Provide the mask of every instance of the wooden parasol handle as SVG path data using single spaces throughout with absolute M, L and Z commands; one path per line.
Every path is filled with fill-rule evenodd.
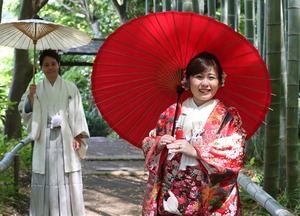
M 34 54 L 33 52 L 34 57 L 33 66 L 33 84 L 35 84 L 35 79 L 36 65 L 36 48 L 37 40 L 33 40 L 34 50 Z
M 176 107 L 175 112 L 174 120 L 173 121 L 172 136 L 174 136 L 175 135 L 176 123 L 178 112 L 178 108 L 180 100 L 180 98 L 183 92 L 184 92 L 184 88 L 182 86 L 178 86 L 177 89 L 177 94 L 178 94 Z

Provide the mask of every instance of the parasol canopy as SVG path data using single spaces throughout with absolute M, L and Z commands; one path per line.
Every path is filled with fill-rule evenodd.
M 177 88 L 181 83 L 183 72 L 191 58 L 203 51 L 210 52 L 218 58 L 226 75 L 225 86 L 219 89 L 215 97 L 229 105 L 237 108 L 241 117 L 244 127 L 247 133 L 247 139 L 253 135 L 262 123 L 269 108 L 271 95 L 270 78 L 265 63 L 254 46 L 250 43 L 240 34 L 236 32 L 228 26 L 209 17 L 189 12 L 158 12 L 136 18 L 118 28 L 115 32 L 109 36 L 99 50 L 94 62 L 91 80 L 92 84 L 92 91 L 96 105 L 103 117 L 114 131 L 121 137 L 137 147 L 141 147 L 141 142 L 155 126 L 160 114 L 168 107 L 176 102 L 178 97 Z M 181 95 L 181 101 L 192 95 L 187 91 Z
M 36 63 L 35 57 L 36 55 L 36 50 L 43 50 L 47 49 L 60 50 L 66 50 L 71 48 L 85 45 L 91 42 L 92 39 L 84 32 L 73 28 L 58 24 L 42 20 L 37 15 L 32 19 L 28 19 L 5 23 L 0 23 L 0 45 L 14 48 L 19 49 L 34 49 L 34 59 L 33 78 L 35 73 Z

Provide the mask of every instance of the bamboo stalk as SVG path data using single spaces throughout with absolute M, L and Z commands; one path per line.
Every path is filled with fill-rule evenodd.
M 6 153 L 4 157 L 0 162 L 0 173 L 4 172 L 10 165 L 14 159 L 14 157 L 19 150 L 23 147 L 30 143 L 32 140 L 31 136 L 29 136 L 27 137 L 21 141 L 20 142 L 19 144 L 12 149 L 12 151 Z
M 267 193 L 260 187 L 253 182 L 246 176 L 242 173 L 240 171 L 238 178 L 238 182 L 241 187 L 248 193 L 249 193 L 252 198 L 268 211 L 271 215 L 276 216 L 292 216 L 294 215 L 287 210 L 281 205 L 271 196 Z

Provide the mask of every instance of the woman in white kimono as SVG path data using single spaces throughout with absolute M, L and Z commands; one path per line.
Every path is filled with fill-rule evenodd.
M 28 126 L 28 130 L 34 141 L 32 169 L 30 212 L 30 216 L 81 216 L 85 215 L 80 156 L 82 157 L 86 148 L 81 138 L 89 138 L 89 132 L 81 100 L 81 96 L 75 84 L 62 79 L 59 74 L 60 68 L 60 61 L 59 56 L 54 50 L 44 50 L 41 54 L 39 60 L 40 66 L 45 76 L 43 80 L 36 84 L 31 84 L 28 91 L 23 95 L 19 105 L 19 109 L 22 117 Z

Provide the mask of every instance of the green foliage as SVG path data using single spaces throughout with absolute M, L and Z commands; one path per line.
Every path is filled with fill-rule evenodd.
M 85 112 L 91 112 L 93 106 L 91 100 L 92 102 L 92 95 L 90 90 L 91 88 L 91 84 L 89 79 L 90 73 L 91 72 L 87 69 L 89 68 L 77 67 L 73 67 L 68 71 L 66 72 L 61 76 L 65 79 L 75 83 L 80 92 L 82 97 L 82 101 Z
M 45 20 L 61 24 L 82 30 L 89 34 L 89 35 L 93 35 L 92 27 L 88 20 L 86 13 L 82 10 L 81 1 L 75 1 L 57 0 L 53 3 L 49 3 L 43 7 L 39 14 Z M 118 16 L 110 0 L 93 0 L 95 1 L 88 0 L 89 10 L 90 15 L 91 19 L 98 20 L 102 34 L 102 38 L 103 37 L 107 36 L 115 30 L 120 24 Z
M 285 191 L 284 193 L 281 193 L 278 197 L 278 201 L 281 205 L 285 206 L 289 206 L 289 202 L 290 198 L 289 200 L 288 195 Z M 296 208 L 290 209 L 289 210 L 289 211 L 294 213 L 296 215 L 300 215 L 300 201 L 298 200 L 295 202 L 297 203 L 295 207 Z M 299 193 L 299 190 L 296 192 Z
M 255 136 L 252 136 L 246 143 L 246 161 L 248 161 L 252 159 L 254 157 L 257 164 L 255 165 L 260 165 L 263 163 L 264 151 L 265 139 L 264 141 L 263 135 L 265 132 L 265 128 L 266 127 L 262 126 L 257 131 Z
M 82 67 L 72 66 L 74 67 L 66 68 L 62 68 L 64 72 L 65 71 L 62 75 L 62 78 L 75 83 L 81 94 L 84 110 L 87 112 L 91 112 L 93 108 L 92 100 L 91 87 L 90 76 L 91 72 L 89 67 Z
M 78 13 L 74 13 L 74 11 L 70 9 L 71 10 L 68 10 L 63 7 L 57 2 L 53 3 L 49 3 L 44 6 L 40 11 L 38 15 L 43 19 L 52 22 L 68 26 L 79 29 L 84 31 L 88 30 L 87 26 L 89 26 L 88 22 L 84 15 L 82 15 Z
M 107 135 L 107 137 L 112 138 L 120 139 L 118 138 L 120 138 L 118 134 L 114 131 L 111 131 L 111 133 Z
M 106 122 L 101 116 L 97 109 L 94 109 L 93 111 L 86 114 L 86 118 L 88 123 L 89 129 L 91 136 L 102 136 L 106 137 L 107 136 L 111 133 L 111 129 L 110 128 Z
M 21 158 L 21 165 L 25 171 L 31 170 L 31 146 L 29 143 L 28 145 L 20 149 L 20 151 L 16 154 L 19 154 Z M 0 155 L 1 161 L 4 156 L 6 152 L 10 152 L 21 140 L 12 140 L 14 139 L 8 140 L 5 136 L 1 135 L 0 136 Z M 25 138 L 27 136 L 25 132 L 24 135 Z
M 13 17 L 11 16 L 18 17 L 21 5 L 21 1 L 17 0 L 11 0 L 9 1 L 4 1 L 3 8 L 3 14 L 9 14 L 6 12 L 8 12 L 12 15 L 8 15 L 9 17 L 7 18 L 11 19 Z M 11 20 L 6 20 L 9 21 L 13 21 Z
M 12 202 L 15 193 L 13 175 L 13 169 L 11 166 L 7 171 L 0 175 L 0 195 L 1 193 L 0 200 L 0 208 L 3 209 L 4 203 L 8 202 Z
M 1 84 L 8 83 L 7 77 L 8 79 L 8 75 L 11 75 L 13 70 L 13 53 L 14 49 L 13 48 L 0 46 L 0 54 L 1 58 L 0 65 L 0 74 L 4 77 L 1 77 Z
M 253 157 L 252 157 L 249 162 L 249 163 L 245 165 L 245 168 L 250 169 L 254 166 L 255 162 L 255 158 Z
M 90 79 L 89 81 L 90 72 L 86 70 L 87 68 L 78 67 L 74 66 L 75 67 L 69 68 L 70 70 L 63 72 L 62 77 L 62 78 L 74 83 L 75 83 L 81 94 L 83 101 L 84 110 L 89 111 L 91 110 L 90 106 L 91 104 L 89 103 L 91 96 L 90 92 L 91 86 Z
M 7 100 L 7 87 L 3 85 L 0 84 L 0 121 L 1 121 L 0 125 L 5 125 L 5 111 L 7 108 L 8 113 L 14 109 L 13 105 L 14 105 L 18 102 L 14 102 Z
M 127 2 L 128 6 L 127 9 L 128 7 L 127 14 L 129 20 L 130 20 L 136 17 L 145 15 L 145 1 L 136 0 L 132 0 Z
M 93 136 L 106 136 L 110 134 L 111 133 L 111 129 L 110 128 L 106 122 L 102 117 L 98 111 L 97 108 L 94 103 L 93 97 L 90 90 L 91 89 L 91 85 L 89 77 L 91 72 L 89 71 L 87 67 L 83 68 L 84 67 L 73 67 L 68 69 L 71 69 L 61 76 L 65 79 L 75 83 L 81 93 L 83 105 L 89 129 L 90 135 Z
M 248 193 L 241 188 L 240 189 L 240 196 L 242 208 L 243 215 L 247 216 L 250 215 L 269 216 L 270 215 L 267 211 L 258 204 Z
M 14 102 L 7 100 L 9 92 L 9 86 L 11 82 L 11 76 L 13 68 L 13 58 L 12 53 L 13 49 L 4 47 L 1 47 L 0 50 L 1 61 L 0 62 L 0 78 L 1 82 L 0 87 L 0 126 L 3 126 L 5 123 L 5 110 L 8 109 L 8 111 L 13 110 L 13 105 L 17 102 Z
M 14 208 L 19 210 L 22 215 L 27 215 L 28 208 L 24 209 L 25 208 L 18 208 L 18 206 L 23 206 L 28 205 L 29 201 L 29 189 L 28 185 L 30 182 L 30 175 L 29 175 L 31 168 L 31 150 L 30 146 L 23 147 L 18 153 L 20 161 L 19 185 L 15 185 L 14 176 L 14 171 L 13 164 L 5 171 L 0 174 L 0 209 L 2 209 L 1 214 L 6 215 L 14 215 Z M 19 141 L 13 140 L 7 141 L 4 136 L 0 136 L 0 160 L 2 160 L 6 152 L 11 151 Z

